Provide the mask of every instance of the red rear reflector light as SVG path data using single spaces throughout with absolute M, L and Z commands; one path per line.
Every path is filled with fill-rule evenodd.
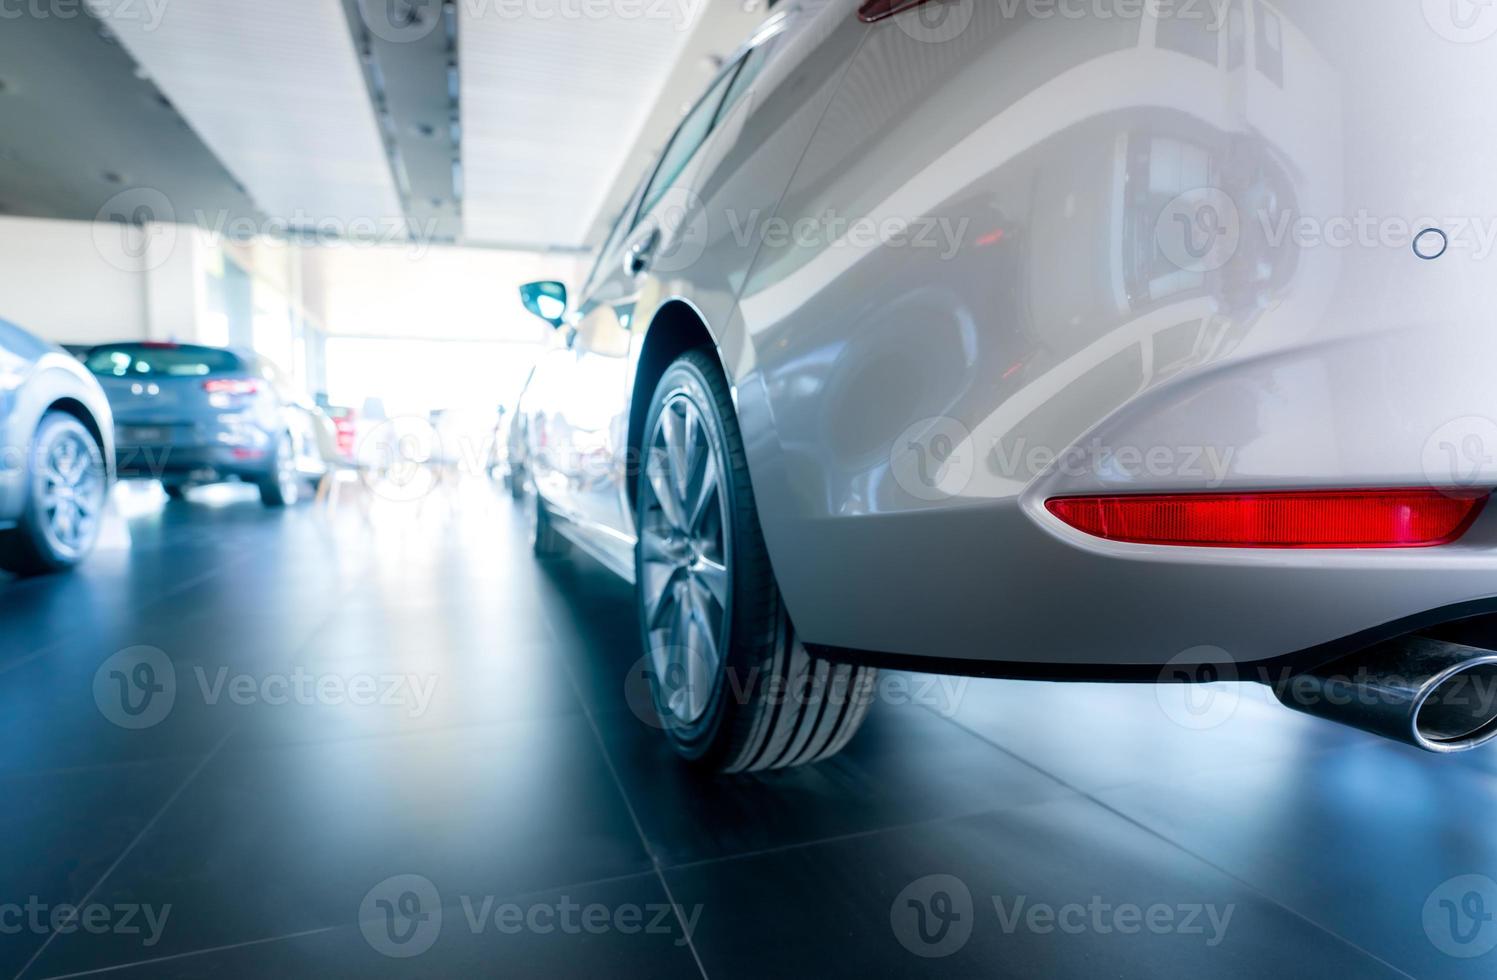
M 1418 548 L 1439 546 L 1457 540 L 1470 528 L 1491 496 L 1491 491 L 1382 490 L 1098 496 L 1051 498 L 1046 509 L 1071 527 L 1108 540 L 1140 544 L 1194 547 L 1295 549 Z
M 867 0 L 860 9 L 859 14 L 860 19 L 866 23 L 873 23 L 925 4 L 931 0 Z
M 213 379 L 203 382 L 203 390 L 210 394 L 250 395 L 255 393 L 260 389 L 257 381 L 250 379 Z

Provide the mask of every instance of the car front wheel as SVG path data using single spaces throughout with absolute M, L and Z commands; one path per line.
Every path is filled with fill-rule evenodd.
M 809 653 L 788 618 L 768 558 L 729 388 L 715 357 L 705 348 L 684 353 L 661 377 L 648 412 L 637 493 L 636 596 L 655 709 L 667 737 L 680 755 L 711 770 L 730 773 L 777 769 L 821 761 L 839 752 L 858 730 L 870 706 L 876 673 L 873 669 L 830 662 Z
M 106 499 L 108 475 L 98 442 L 80 420 L 63 412 L 49 412 L 43 417 L 35 433 L 29 453 L 27 503 L 16 527 L 0 533 L 0 568 L 25 576 L 66 570 L 86 558 L 97 541 Z

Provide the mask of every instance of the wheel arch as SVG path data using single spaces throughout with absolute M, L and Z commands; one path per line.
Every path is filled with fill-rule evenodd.
M 54 411 L 69 415 L 79 421 L 94 439 L 102 454 L 108 455 L 109 444 L 101 427 L 91 411 L 80 401 L 70 396 L 63 396 L 55 399 L 44 408 L 43 415 Z
M 732 379 L 723 363 L 717 344 L 702 315 L 690 302 L 676 297 L 661 306 L 649 325 L 635 370 L 629 405 L 629 417 L 626 447 L 628 460 L 634 461 L 642 458 L 646 418 L 656 385 L 669 367 L 682 353 L 701 347 L 709 347 L 731 386 Z M 632 478 L 625 480 L 631 514 L 638 505 L 636 481 Z

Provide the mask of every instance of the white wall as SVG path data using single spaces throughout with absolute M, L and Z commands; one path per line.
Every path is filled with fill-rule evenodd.
M 579 257 L 456 247 L 416 245 L 374 247 L 346 244 L 303 249 L 303 288 L 307 305 L 315 311 L 330 336 L 343 336 L 528 343 L 545 342 L 550 329 L 522 309 L 517 290 L 525 281 L 560 278 L 575 290 L 588 264 Z
M 54 342 L 81 344 L 147 337 L 146 277 L 140 270 L 146 256 L 131 259 L 129 252 L 140 252 L 139 230 L 129 230 L 136 238 L 129 248 L 120 245 L 126 229 L 89 223 L 0 217 L 0 317 Z M 103 249 L 96 241 L 96 234 L 104 239 Z

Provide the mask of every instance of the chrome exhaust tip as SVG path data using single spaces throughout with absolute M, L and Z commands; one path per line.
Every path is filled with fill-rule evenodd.
M 1474 749 L 1497 737 L 1497 651 L 1418 636 L 1407 636 L 1369 649 L 1311 671 L 1293 675 L 1274 688 L 1278 699 L 1289 708 L 1438 753 L 1455 753 Z

